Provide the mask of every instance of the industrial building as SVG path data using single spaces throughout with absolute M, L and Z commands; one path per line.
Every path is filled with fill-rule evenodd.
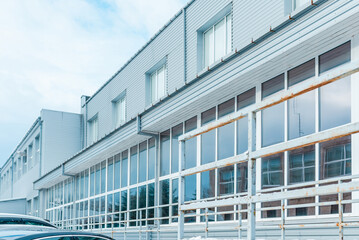
M 198 236 L 225 239 L 334 239 L 359 239 L 359 147 L 359 72 L 359 0 L 267 0 L 263 1 L 225 0 L 192 0 L 180 11 L 144 46 L 92 96 L 81 96 L 81 110 L 75 136 L 65 145 L 57 145 L 67 154 L 43 157 L 44 167 L 38 169 L 40 175 L 33 180 L 32 193 L 39 197 L 36 210 L 40 216 L 63 228 L 102 232 L 119 239 L 180 239 Z M 9 160 L 1 170 L 1 196 L 10 190 L 8 177 L 16 179 L 15 174 L 7 171 L 11 164 Z M 10 159 L 17 159 L 28 144 L 21 143 Z M 51 144 L 51 139 L 42 138 L 42 145 Z M 18 188 L 14 184 L 12 198 Z

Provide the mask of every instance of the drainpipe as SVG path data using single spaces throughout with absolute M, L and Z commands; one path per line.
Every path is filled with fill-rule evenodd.
M 186 38 L 187 33 L 186 20 L 186 8 L 184 8 L 182 9 L 183 17 L 183 41 L 184 57 L 184 83 L 186 86 L 187 82 L 187 76 L 186 72 L 187 64 L 187 59 Z
M 156 224 L 159 231 L 160 221 L 158 220 L 159 214 L 159 208 L 158 210 L 159 202 L 159 133 L 157 132 L 148 131 L 144 131 L 142 130 L 141 121 L 141 115 L 137 115 L 137 134 L 152 137 L 156 138 L 155 139 L 155 145 L 156 149 L 155 154 L 155 188 L 154 190 L 155 194 L 154 198 L 155 202 L 155 206 L 158 206 L 155 208 L 155 212 L 154 214 L 157 219 L 157 224 Z M 159 239 L 159 232 L 157 232 L 157 239 Z
M 43 145 L 42 147 L 43 131 L 43 120 L 40 120 L 40 132 L 39 147 L 39 179 L 42 175 L 42 153 Z
M 14 175 L 14 157 L 12 157 L 11 160 L 11 184 L 10 182 L 11 186 L 11 198 L 13 198 L 13 189 Z

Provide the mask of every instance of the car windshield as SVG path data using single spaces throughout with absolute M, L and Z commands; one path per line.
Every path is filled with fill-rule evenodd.
M 10 217 L 8 218 L 0 218 L 0 225 L 31 225 L 40 226 L 53 227 L 52 225 L 44 221 L 42 221 L 34 219 L 13 218 Z

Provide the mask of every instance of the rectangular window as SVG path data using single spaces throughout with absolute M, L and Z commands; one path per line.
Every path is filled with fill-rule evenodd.
M 294 11 L 299 8 L 305 5 L 305 4 L 309 4 L 310 2 L 310 0 L 291 0 L 292 2 L 292 11 Z
M 291 184 L 304 182 L 313 181 L 315 180 L 315 152 L 314 145 L 307 147 L 290 151 L 289 154 L 289 183 Z
M 204 42 L 204 68 L 210 65 L 219 60 L 224 56 L 232 51 L 232 14 L 229 14 L 223 18 L 218 22 L 214 25 L 210 27 L 207 31 L 205 31 L 203 36 Z
M 315 59 L 310 60 L 288 71 L 288 85 L 289 87 L 294 85 L 307 79 L 311 77 L 315 76 Z
M 121 187 L 126 187 L 128 183 L 128 152 L 127 150 L 123 152 L 122 153 L 122 161 L 121 172 Z
M 149 143 L 148 164 L 148 180 L 150 180 L 154 178 L 155 176 L 155 169 L 156 163 L 155 165 L 156 159 L 156 153 L 155 140 L 156 139 L 152 138 L 150 140 L 149 138 Z
M 281 74 L 267 81 L 262 83 L 262 99 L 263 99 L 268 96 L 277 92 L 284 89 L 284 74 Z
M 106 190 L 106 161 L 103 161 L 101 164 L 101 193 L 104 193 Z
M 161 144 L 160 147 L 161 151 L 160 162 L 160 176 L 168 175 L 170 171 L 170 165 L 169 167 L 170 161 L 170 130 L 165 131 L 160 134 L 161 141 L 160 139 Z
M 233 194 L 234 192 L 234 166 L 227 166 L 229 167 L 225 167 L 218 169 L 218 195 L 220 196 L 224 195 Z
M 215 170 L 209 170 L 211 171 L 206 171 L 201 173 L 201 199 L 214 197 L 215 195 L 215 178 L 216 180 L 215 174 Z
M 351 122 L 351 81 L 350 77 L 346 77 L 346 78 L 339 80 L 324 86 L 320 88 L 320 130 L 324 130 L 346 124 Z
M 171 157 L 171 172 L 173 173 L 178 172 L 179 168 L 179 144 L 178 140 L 179 136 L 183 134 L 183 125 L 182 123 L 172 128 L 172 146 Z
M 138 183 L 137 182 L 137 169 L 138 171 L 137 164 L 137 146 L 135 146 L 130 149 L 130 181 L 130 185 Z
M 256 99 L 256 90 L 257 89 L 253 88 L 237 96 L 237 111 L 251 105 L 255 103 Z
M 147 180 L 147 141 L 140 143 L 139 148 L 139 182 L 142 182 Z
M 93 143 L 97 141 L 99 136 L 98 133 L 98 117 L 96 117 L 90 121 L 89 124 L 90 132 L 89 130 L 90 140 L 90 144 Z
M 283 160 L 284 156 L 282 152 L 281 154 L 279 154 L 268 157 L 262 159 L 262 188 L 275 187 L 282 186 L 284 181 L 283 174 Z
M 113 157 L 112 157 L 108 159 L 107 177 L 107 191 L 112 191 L 113 189 L 114 173 Z
M 303 94 L 289 100 L 288 103 L 288 128 L 289 139 L 293 139 L 314 133 L 315 129 L 315 93 L 316 92 L 313 91 Z
M 205 164 L 207 163 L 214 162 L 215 160 L 215 145 L 216 131 L 212 130 L 201 135 L 201 164 Z M 206 124 L 215 120 L 216 118 L 216 108 L 214 107 L 202 113 L 201 114 L 201 124 L 202 126 Z
M 336 67 L 340 65 L 351 61 L 351 42 L 349 41 L 319 56 L 319 72 L 322 73 L 326 71 Z
M 248 117 L 246 116 L 237 121 L 237 154 L 240 154 L 246 152 L 248 149 Z
M 266 109 L 262 110 L 262 147 L 265 147 L 274 144 L 278 143 L 283 142 L 284 138 L 284 103 L 280 103 L 280 104 L 275 105 Z
M 121 154 L 118 154 L 114 156 L 114 189 L 119 189 L 120 187 L 120 183 L 121 179 L 120 181 L 121 171 Z
M 185 162 L 185 169 L 191 168 L 196 166 L 197 164 L 197 138 L 195 137 L 185 141 L 185 157 L 186 155 Z M 197 128 L 197 118 L 196 116 L 186 121 L 185 122 L 185 131 L 186 133 L 191 131 Z
M 184 185 L 185 191 L 185 201 L 189 201 L 196 200 L 196 187 L 197 183 L 196 179 L 196 175 L 189 175 L 191 176 L 186 176 L 184 180 L 185 182 L 185 187 Z
M 164 97 L 167 91 L 167 73 L 166 64 L 165 64 L 155 71 L 150 75 L 150 98 L 152 103 L 155 102 L 161 98 Z
M 248 186 L 248 164 L 246 163 L 239 163 L 241 164 L 237 164 L 237 193 L 240 193 L 247 192 Z
M 118 101 L 114 103 L 115 113 L 115 119 L 116 125 L 115 123 L 116 128 L 125 123 L 126 121 L 126 96 L 122 96 Z

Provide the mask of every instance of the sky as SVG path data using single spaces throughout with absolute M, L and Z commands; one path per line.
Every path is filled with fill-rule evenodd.
M 186 4 L 188 0 L 65 0 L 58 1 L 52 0 L 1 0 L 0 6 L 0 167 L 9 157 L 36 119 L 40 114 L 41 109 L 49 109 L 68 112 L 80 113 L 80 95 L 86 95 L 90 96 L 108 80 L 125 63 L 162 27 Z

